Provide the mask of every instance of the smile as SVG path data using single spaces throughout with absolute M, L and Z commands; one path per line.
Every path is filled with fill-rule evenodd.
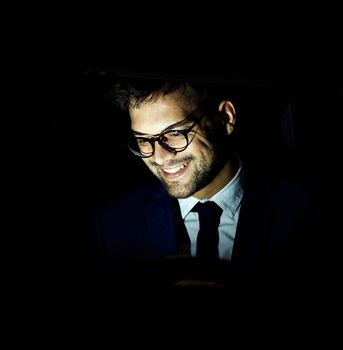
M 171 168 L 161 168 L 161 169 L 167 178 L 170 178 L 182 175 L 185 171 L 187 167 L 189 164 L 189 162 L 187 162 L 183 164 L 183 165 Z

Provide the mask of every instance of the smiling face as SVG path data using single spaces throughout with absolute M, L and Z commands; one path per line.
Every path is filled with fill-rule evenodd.
M 234 175 L 232 166 L 216 146 L 215 142 L 211 141 L 216 139 L 215 137 L 209 138 L 202 126 L 209 119 L 205 117 L 201 123 L 197 124 L 188 135 L 190 143 L 184 151 L 176 153 L 170 152 L 155 142 L 155 152 L 151 157 L 142 159 L 151 171 L 164 185 L 171 196 L 177 198 L 185 198 L 193 195 L 198 198 L 207 198 L 212 196 L 227 184 Z M 159 134 L 170 126 L 183 120 L 198 107 L 188 103 L 179 90 L 164 96 L 161 96 L 154 100 L 145 102 L 138 107 L 131 107 L 129 111 L 131 120 L 131 128 L 135 134 L 146 137 L 150 137 Z M 218 107 L 222 120 L 221 126 L 226 134 L 232 133 L 235 118 L 233 106 L 229 101 L 223 101 Z M 193 123 L 186 121 L 184 125 L 176 127 L 179 131 L 186 129 Z

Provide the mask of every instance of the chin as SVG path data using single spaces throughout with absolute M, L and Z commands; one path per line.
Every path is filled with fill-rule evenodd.
M 176 198 L 185 198 L 189 197 L 188 193 L 186 193 L 182 191 L 176 191 L 169 188 L 167 188 L 167 191 L 171 197 Z
M 187 190 L 186 191 L 185 186 L 179 185 L 177 186 L 169 185 L 167 183 L 166 187 L 167 191 L 171 197 L 176 198 L 187 198 L 191 196 L 194 192 L 194 191 Z

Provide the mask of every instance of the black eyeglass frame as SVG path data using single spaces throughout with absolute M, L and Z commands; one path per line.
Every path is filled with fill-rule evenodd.
M 189 132 L 198 124 L 205 115 L 206 114 L 202 114 L 189 128 L 182 130 L 172 129 L 168 130 L 168 128 L 166 129 L 156 137 L 148 137 L 150 138 L 143 137 L 139 137 L 133 136 L 133 137 L 136 141 L 139 140 L 143 140 L 150 143 L 152 150 L 151 154 L 147 155 L 142 154 L 142 153 L 137 151 L 130 147 L 130 144 L 127 144 L 128 148 L 137 156 L 141 158 L 148 158 L 154 155 L 155 151 L 155 142 L 157 141 L 159 145 L 165 149 L 166 150 L 174 154 L 184 151 L 189 145 L 190 143 L 188 137 Z M 169 133 L 171 132 L 177 132 L 181 134 L 185 137 L 186 141 L 186 145 L 184 147 L 178 148 L 174 148 L 169 146 L 165 143 L 163 142 L 163 138 L 164 134 Z

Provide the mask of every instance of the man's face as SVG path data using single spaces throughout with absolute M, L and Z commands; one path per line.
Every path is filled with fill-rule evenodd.
M 219 155 L 214 146 L 206 136 L 205 132 L 201 127 L 201 123 L 198 123 L 188 135 L 189 142 L 188 146 L 183 152 L 173 153 L 165 149 L 155 142 L 155 152 L 151 157 L 142 159 L 152 172 L 164 185 L 171 196 L 177 198 L 185 198 L 193 195 L 200 198 L 205 197 L 209 197 L 218 191 L 226 184 L 228 175 L 225 171 L 225 160 Z M 179 93 L 176 92 L 160 98 L 155 101 L 143 103 L 139 108 L 131 108 L 129 111 L 131 119 L 131 127 L 134 133 L 140 134 L 140 136 L 149 137 L 159 134 L 170 126 L 185 119 L 189 114 L 195 110 L 197 106 L 187 104 Z M 187 129 L 192 123 L 192 121 L 185 121 L 185 124 L 177 127 L 178 130 Z

